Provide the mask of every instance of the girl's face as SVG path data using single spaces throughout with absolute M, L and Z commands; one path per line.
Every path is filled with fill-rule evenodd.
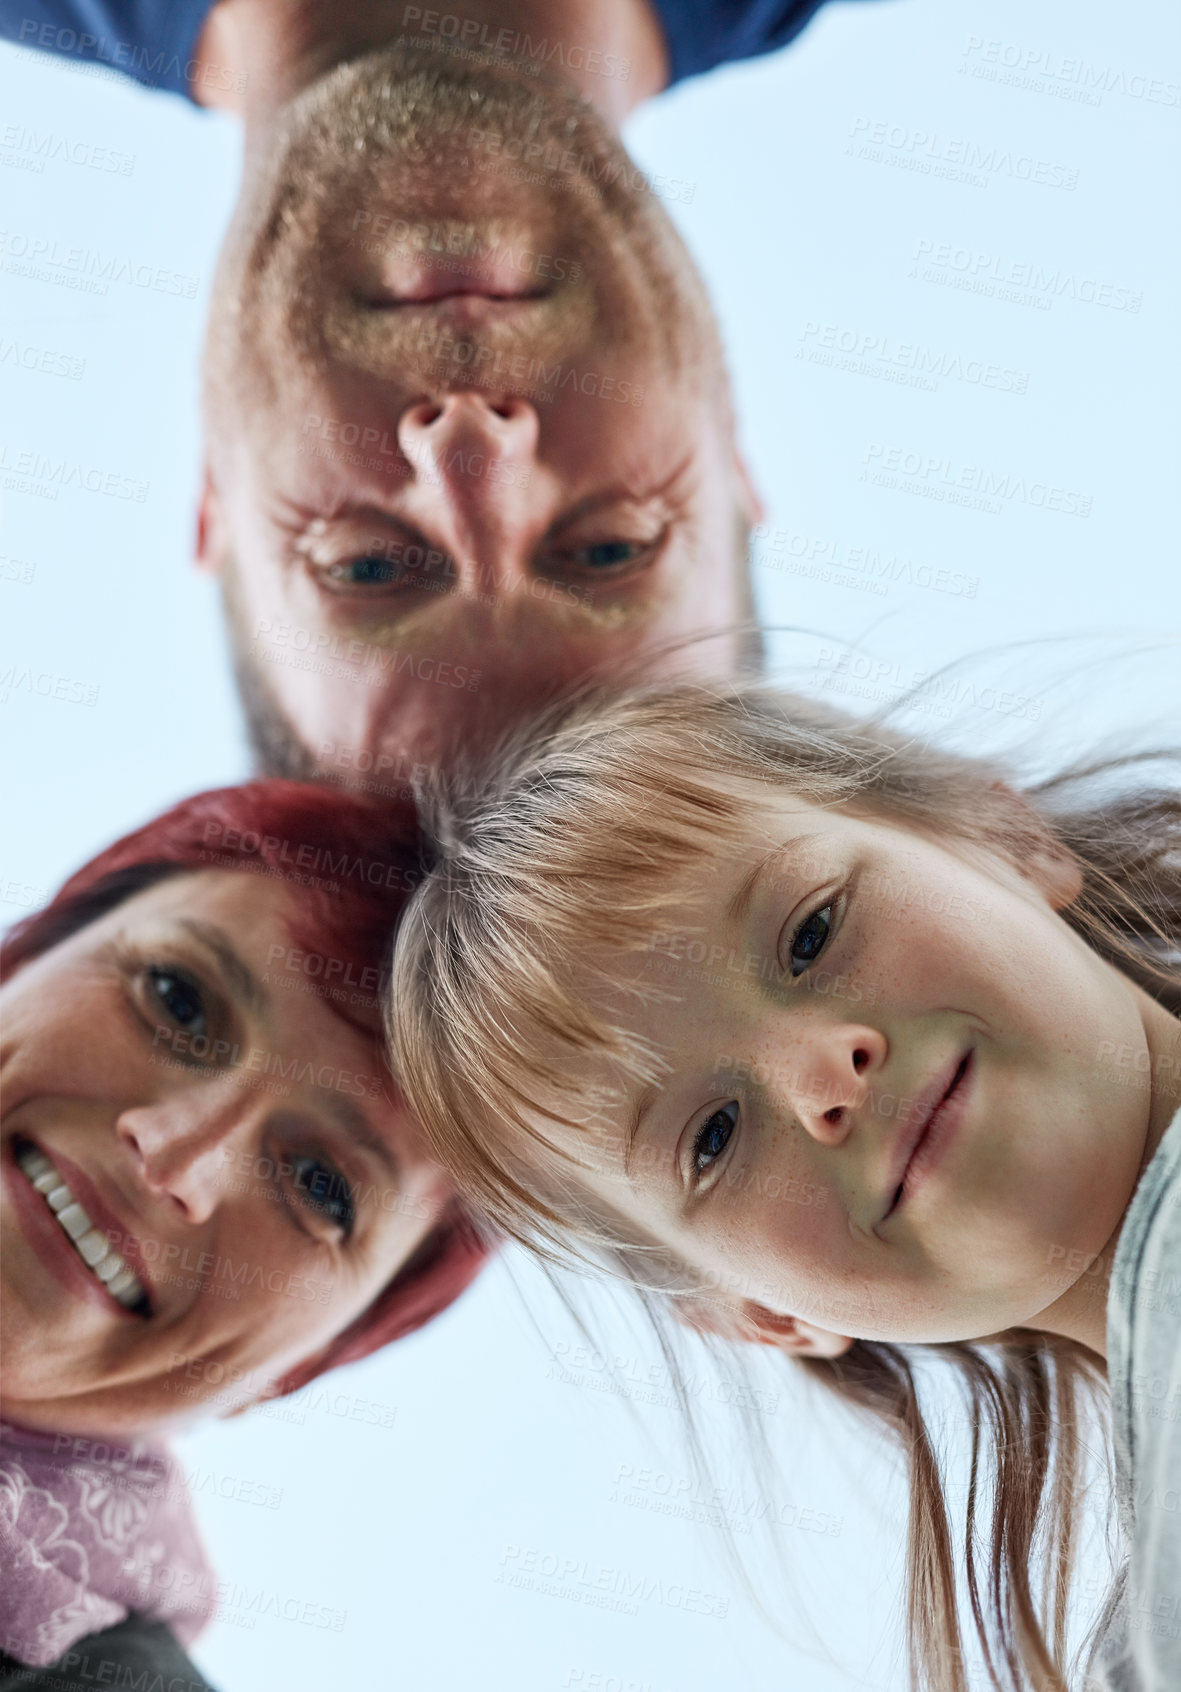
M 188 1417 L 207 1400 L 227 1409 L 249 1402 L 298 1361 L 310 1357 L 361 1312 L 413 1253 L 439 1216 L 450 1191 L 393 1092 L 374 1043 L 339 1017 L 300 970 L 289 929 L 298 897 L 280 883 L 244 874 L 204 871 L 172 877 L 126 902 L 21 969 L 3 989 L 0 1140 L 4 1413 L 19 1423 L 77 1433 L 130 1431 Z
M 622 991 L 597 1007 L 653 1042 L 670 1066 L 659 1085 L 646 1091 L 629 1079 L 592 1135 L 590 1184 L 612 1206 L 692 1267 L 727 1302 L 747 1301 L 839 1335 L 904 1342 L 964 1339 L 1034 1322 L 1108 1245 L 1134 1188 L 1150 1129 L 1151 1098 L 1138 1068 L 1148 1047 L 1142 996 L 1070 931 L 1053 910 L 1078 891 L 1073 866 L 1028 866 L 1027 877 L 995 856 L 939 843 L 899 827 L 779 797 L 760 812 L 741 848 L 705 865 L 687 882 L 682 932 L 674 921 L 649 953 L 617 962 L 621 989 L 644 984 L 677 997 L 640 1007 Z M 581 1076 L 589 1093 L 620 1084 L 603 1061 Z

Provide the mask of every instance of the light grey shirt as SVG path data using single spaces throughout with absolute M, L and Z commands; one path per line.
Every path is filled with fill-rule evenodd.
M 1181 1111 L 1174 1118 L 1137 1185 L 1116 1245 L 1107 1308 L 1107 1360 L 1112 1405 L 1117 1509 L 1129 1557 L 1106 1607 L 1087 1692 L 1181 1692 Z

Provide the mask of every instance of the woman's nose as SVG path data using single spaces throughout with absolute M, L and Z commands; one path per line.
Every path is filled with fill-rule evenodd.
M 153 1195 L 169 1199 L 191 1222 L 203 1222 L 214 1212 L 224 1188 L 234 1157 L 235 1141 L 247 1131 L 247 1116 L 240 1088 L 211 1079 L 147 1104 L 127 1108 L 117 1117 L 116 1134 L 129 1152 L 139 1178 Z

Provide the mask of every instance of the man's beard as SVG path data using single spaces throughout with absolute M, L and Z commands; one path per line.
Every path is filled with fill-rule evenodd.
M 558 286 L 526 323 L 492 322 L 460 337 L 470 348 L 459 357 L 476 371 L 523 353 L 552 366 L 572 344 L 587 341 L 682 375 L 705 355 L 721 363 L 713 317 L 700 279 L 668 216 L 604 119 L 565 86 L 486 59 L 474 66 L 396 44 L 339 66 L 299 95 L 283 113 L 273 149 L 243 194 L 220 261 L 211 312 L 206 368 L 212 392 L 239 393 L 246 368 L 272 399 L 279 397 L 267 368 L 290 350 L 316 360 L 326 355 L 373 370 L 373 358 L 413 383 L 455 385 L 457 354 L 439 349 L 432 325 L 360 312 L 336 275 L 348 262 L 347 248 L 369 239 L 378 207 L 386 227 L 411 228 L 410 248 L 431 228 L 458 231 L 457 244 L 473 251 L 522 237 L 599 279 L 593 295 Z

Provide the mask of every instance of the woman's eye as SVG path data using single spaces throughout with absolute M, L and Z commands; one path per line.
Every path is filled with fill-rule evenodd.
M 792 939 L 790 958 L 790 971 L 793 977 L 801 974 L 822 952 L 830 936 L 833 924 L 834 907 L 830 904 L 815 912 L 800 925 Z
M 205 1004 L 200 988 L 190 979 L 168 969 L 153 966 L 146 971 L 154 998 L 177 1027 L 189 1033 L 208 1034 Z
M 693 1169 L 695 1175 L 703 1175 L 713 1162 L 723 1153 L 731 1138 L 737 1124 L 739 1109 L 738 1101 L 730 1101 L 725 1105 L 712 1113 L 699 1131 L 693 1146 Z
M 330 1164 L 315 1156 L 295 1156 L 290 1159 L 293 1182 L 300 1199 L 305 1206 L 337 1227 L 346 1238 L 351 1235 L 355 1221 L 355 1207 L 351 1188 L 345 1177 Z

